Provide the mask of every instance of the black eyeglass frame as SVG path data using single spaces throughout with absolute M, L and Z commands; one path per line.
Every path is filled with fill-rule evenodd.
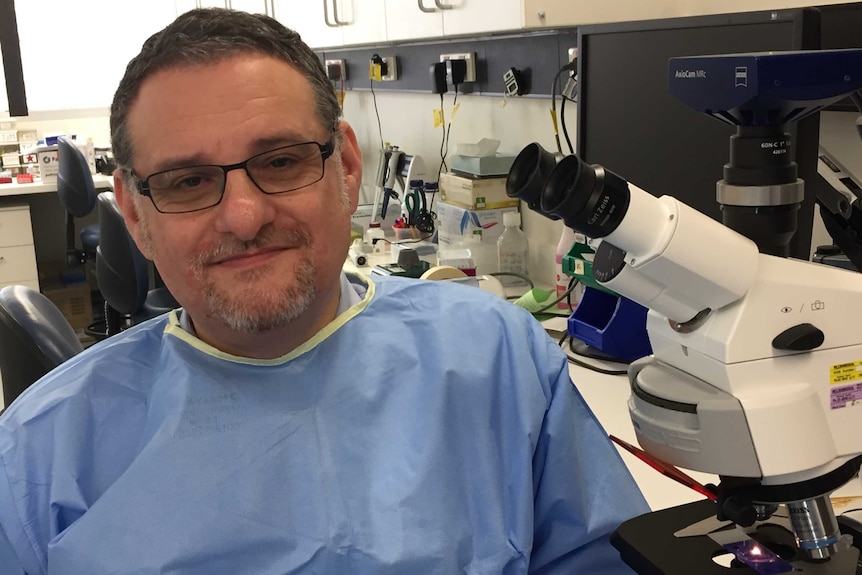
M 325 175 L 326 160 L 335 153 L 334 135 L 331 135 L 324 144 L 314 141 L 302 142 L 265 151 L 255 155 L 241 162 L 228 165 L 205 164 L 172 168 L 153 173 L 145 178 L 138 176 L 132 168 L 129 172 L 136 184 L 138 193 L 149 198 L 158 212 L 168 214 L 188 213 L 205 210 L 214 207 L 222 201 L 225 191 L 228 172 L 238 169 L 244 169 L 248 177 L 262 193 L 269 195 L 275 195 L 295 191 L 312 185 L 322 180 Z M 223 173 L 223 179 L 218 201 L 208 206 L 187 210 L 166 212 L 161 210 L 153 198 L 151 189 L 149 185 L 149 180 L 156 176 L 173 171 L 194 168 L 220 168 Z M 310 144 L 318 146 L 321 159 L 321 173 L 318 179 L 301 186 L 275 192 L 268 192 L 262 189 L 254 177 L 248 169 L 248 163 L 260 157 L 281 150 Z

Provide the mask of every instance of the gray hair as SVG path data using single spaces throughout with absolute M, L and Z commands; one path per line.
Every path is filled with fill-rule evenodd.
M 128 114 L 144 80 L 158 71 L 181 66 L 210 63 L 241 53 L 257 53 L 277 58 L 290 64 L 307 78 L 314 94 L 319 118 L 325 128 L 334 129 L 341 115 L 341 109 L 333 86 L 329 80 L 318 57 L 301 39 L 297 33 L 287 28 L 270 16 L 214 8 L 192 10 L 180 16 L 166 28 L 147 39 L 138 55 L 130 61 L 116 92 L 111 106 L 110 125 L 113 153 L 117 166 L 125 170 L 131 170 L 134 152 L 128 126 Z

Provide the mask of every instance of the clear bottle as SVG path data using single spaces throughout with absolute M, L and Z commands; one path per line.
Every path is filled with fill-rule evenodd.
M 527 262 L 529 249 L 527 237 L 520 228 L 521 218 L 519 212 L 508 212 L 503 214 L 504 231 L 497 241 L 497 247 L 499 271 L 527 276 Z M 525 285 L 525 281 L 515 276 L 500 276 L 500 281 L 505 287 Z

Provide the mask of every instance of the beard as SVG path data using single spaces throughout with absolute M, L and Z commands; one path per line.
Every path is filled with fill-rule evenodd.
M 270 223 L 252 240 L 246 241 L 230 238 L 206 252 L 197 255 L 191 262 L 191 268 L 200 286 L 202 300 L 209 316 L 223 323 L 235 331 L 245 333 L 261 333 L 285 326 L 306 311 L 314 300 L 316 293 L 316 271 L 312 261 L 302 248 L 310 247 L 312 242 L 310 235 L 300 230 L 278 230 Z M 216 282 L 207 271 L 207 264 L 220 258 L 264 247 L 271 244 L 284 245 L 296 250 L 301 256 L 292 273 L 292 277 L 273 278 L 274 270 L 270 265 L 237 273 L 233 278 L 233 285 Z
M 200 289 L 200 297 L 208 316 L 241 333 L 261 333 L 285 326 L 303 314 L 315 300 L 317 275 L 315 267 L 305 248 L 312 246 L 311 236 L 303 230 L 281 230 L 268 223 L 252 240 L 244 241 L 232 236 L 198 254 L 188 262 Z M 272 244 L 291 247 L 300 257 L 290 276 L 274 279 L 274 266 L 268 265 L 256 269 L 237 272 L 229 282 L 215 280 L 207 267 L 212 262 L 225 257 L 264 247 Z M 152 257 L 156 258 L 155 246 L 147 223 L 141 219 L 141 235 Z

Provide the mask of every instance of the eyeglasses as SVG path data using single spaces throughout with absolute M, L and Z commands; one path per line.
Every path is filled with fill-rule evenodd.
M 306 142 L 279 148 L 256 155 L 242 162 L 229 165 L 203 165 L 175 168 L 155 173 L 143 179 L 131 172 L 136 181 L 139 193 L 150 198 L 157 210 L 162 213 L 183 213 L 203 210 L 219 204 L 224 194 L 227 174 L 232 170 L 244 169 L 251 180 L 265 194 L 280 194 L 309 186 L 323 179 L 325 162 L 335 151 L 332 137 L 326 143 Z

